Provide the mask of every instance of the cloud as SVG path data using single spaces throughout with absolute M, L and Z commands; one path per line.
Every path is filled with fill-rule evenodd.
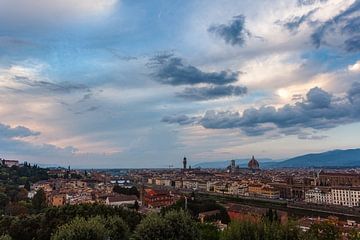
M 348 66 L 348 70 L 351 72 L 360 72 L 360 61 L 357 61 L 355 64 L 351 65 Z
M 41 94 L 45 93 L 60 94 L 65 94 L 80 91 L 86 92 L 91 95 L 91 90 L 88 86 L 84 84 L 74 83 L 67 81 L 60 81 L 56 82 L 49 79 L 44 72 L 48 69 L 45 69 L 44 65 L 38 64 L 30 64 L 29 66 L 17 65 L 12 66 L 8 68 L 0 68 L 0 79 L 2 80 L 0 84 L 0 88 L 10 89 L 14 91 L 19 92 L 33 94 Z
M 171 124 L 176 123 L 180 125 L 185 125 L 194 123 L 199 119 L 195 117 L 190 117 L 186 115 L 175 115 L 173 116 L 167 116 L 163 117 L 161 121 L 167 123 Z
M 90 90 L 86 85 L 82 84 L 75 84 L 68 82 L 60 82 L 56 83 L 48 81 L 42 80 L 39 81 L 30 79 L 26 77 L 16 76 L 15 77 L 15 81 L 24 85 L 34 88 L 38 88 L 49 91 L 61 93 L 69 93 L 73 91 L 77 91 L 82 90 L 90 91 Z
M 329 0 L 298 0 L 298 6 L 306 6 L 313 5 L 317 3 L 325 3 Z
M 299 16 L 295 16 L 290 19 L 286 20 L 285 22 L 277 21 L 277 23 L 282 25 L 288 30 L 291 32 L 296 32 L 303 23 L 307 23 L 311 24 L 312 22 L 310 18 L 311 18 L 316 11 L 318 11 L 318 9 L 314 9 L 303 15 Z
M 186 99 L 198 101 L 199 101 L 222 98 L 224 97 L 239 96 L 245 95 L 247 93 L 247 89 L 246 87 L 228 85 L 224 86 L 219 86 L 201 87 L 195 88 L 197 87 L 186 88 L 182 91 L 184 92 L 177 93 L 177 96 Z
M 346 98 L 335 98 L 329 93 L 317 87 L 311 89 L 307 94 L 305 99 L 292 105 L 287 104 L 277 109 L 272 106 L 265 106 L 258 108 L 251 108 L 244 110 L 241 115 L 239 112 L 225 111 L 208 110 L 197 122 L 205 128 L 214 129 L 228 129 L 237 128 L 243 131 L 246 135 L 253 136 L 263 135 L 267 132 L 278 129 L 280 133 L 287 135 L 301 134 L 304 135 L 304 129 L 313 129 L 317 130 L 333 128 L 337 126 L 360 121 L 360 82 L 355 82 L 347 93 Z M 180 123 L 174 119 L 171 121 L 164 121 L 170 123 Z M 186 125 L 186 120 L 181 123 Z M 182 116 L 182 119 L 186 119 L 186 116 Z
M 356 0 L 353 4 L 351 4 L 348 8 L 332 18 L 328 20 L 316 28 L 311 36 L 312 42 L 318 49 L 322 45 L 330 45 L 333 41 L 336 45 L 338 40 L 341 42 L 341 47 L 345 50 L 349 52 L 356 51 L 360 51 L 360 37 L 359 33 L 360 29 L 360 18 L 358 14 L 360 10 L 360 1 Z
M 237 15 L 239 16 L 234 16 L 233 18 L 228 24 L 212 25 L 208 28 L 208 32 L 214 34 L 219 37 L 223 39 L 227 44 L 231 44 L 233 46 L 243 46 L 247 38 L 251 35 L 249 31 L 245 28 L 245 16 L 243 15 Z
M 40 135 L 40 132 L 34 131 L 31 130 L 23 126 L 21 126 L 11 127 L 11 126 L 0 123 L 0 138 L 4 139 L 7 138 L 23 138 L 32 136 L 36 136 Z
M 236 82 L 238 78 L 239 72 L 226 71 L 214 72 L 205 72 L 191 65 L 184 64 L 183 60 L 181 58 L 175 57 L 171 54 L 162 54 L 154 57 L 150 59 L 149 66 L 155 70 L 151 75 L 155 78 L 155 80 L 163 84 L 174 85 L 193 85 L 203 83 L 218 85 L 223 85 L 231 83 Z

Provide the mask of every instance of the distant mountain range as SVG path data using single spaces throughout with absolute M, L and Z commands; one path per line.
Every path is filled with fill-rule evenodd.
M 324 167 L 360 167 L 360 149 L 349 149 L 347 150 L 334 150 L 321 153 L 315 153 L 303 155 L 288 159 L 287 160 L 279 161 L 268 159 L 258 159 L 261 168 L 293 168 Z M 208 168 L 226 168 L 230 164 L 230 160 L 226 161 L 206 162 L 194 165 L 193 167 Z M 235 163 L 241 167 L 246 167 L 249 159 L 237 159 Z

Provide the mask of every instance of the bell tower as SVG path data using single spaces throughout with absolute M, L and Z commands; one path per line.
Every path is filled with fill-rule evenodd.
M 185 171 L 187 168 L 187 159 L 185 156 L 183 159 L 183 170 Z

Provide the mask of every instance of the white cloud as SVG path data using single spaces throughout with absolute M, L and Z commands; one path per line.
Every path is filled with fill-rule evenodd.
M 348 70 L 351 72 L 360 72 L 360 60 L 355 63 L 356 64 L 350 65 L 348 66 Z

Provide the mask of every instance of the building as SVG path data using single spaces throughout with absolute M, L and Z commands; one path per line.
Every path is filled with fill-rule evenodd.
M 9 160 L 1 159 L 1 162 L 3 166 L 10 167 L 17 166 L 18 168 L 19 164 L 19 161 L 17 160 Z
M 276 199 L 280 198 L 280 191 L 272 187 L 267 185 L 257 184 L 251 184 L 248 186 L 248 190 L 249 196 L 259 197 L 264 198 Z
M 316 189 L 311 189 L 305 192 L 305 202 L 317 204 L 333 204 L 332 196 L 331 191 L 323 191 L 318 188 L 314 188 Z
M 64 194 L 55 194 L 57 195 L 52 195 L 51 198 L 51 205 L 54 206 L 62 206 L 66 204 L 66 195 Z
M 149 208 L 158 208 L 167 206 L 172 205 L 175 201 L 174 197 L 167 191 L 163 190 L 145 189 L 144 200 L 144 205 Z
M 115 206 L 130 206 L 134 205 L 137 200 L 138 202 L 138 200 L 137 196 L 133 195 L 129 195 L 119 194 L 121 195 L 109 196 L 107 197 L 105 203 L 106 205 Z
M 356 207 L 360 206 L 360 189 L 358 188 L 336 188 L 324 190 L 320 190 L 319 188 L 317 188 L 306 191 L 305 196 L 305 202 L 317 204 L 339 205 L 343 206 L 352 207 Z
M 318 175 L 318 185 L 321 186 L 360 186 L 360 174 L 350 173 L 331 172 L 327 172 L 321 171 Z
M 259 163 L 254 157 L 253 155 L 252 158 L 248 163 L 248 168 L 253 171 L 259 170 L 260 168 Z
M 183 159 L 183 170 L 185 171 L 187 168 L 187 159 L 185 156 Z
M 360 206 L 359 204 L 360 200 L 360 189 L 342 188 L 339 188 L 335 189 L 331 189 L 332 198 L 333 200 L 333 204 L 338 205 L 346 206 L 351 207 L 356 207 Z

